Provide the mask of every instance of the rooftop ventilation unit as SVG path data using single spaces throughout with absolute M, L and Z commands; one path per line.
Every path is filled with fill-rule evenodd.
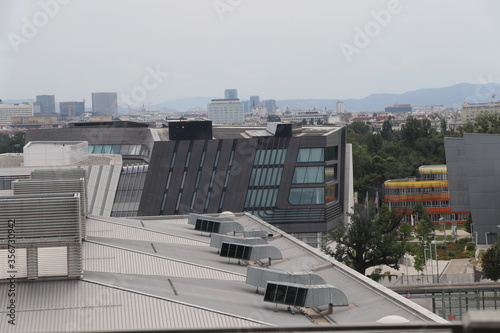
M 241 232 L 245 231 L 242 225 L 235 221 L 230 218 L 220 217 L 211 217 L 203 215 L 195 214 L 189 214 L 188 220 L 188 224 L 195 226 L 195 230 L 198 230 L 203 232 L 223 234 Z
M 247 260 L 251 260 L 255 261 L 267 258 L 275 260 L 283 259 L 281 252 L 275 247 L 268 245 L 252 245 L 237 243 L 223 242 L 221 246 L 220 252 L 220 256 L 224 257 Z
M 267 284 L 264 301 L 279 304 L 283 304 L 291 306 L 306 307 L 315 307 L 325 305 L 327 304 L 335 306 L 348 306 L 349 304 L 347 298 L 344 293 L 334 286 L 326 284 L 320 285 L 307 285 L 292 283 L 271 281 Z
M 9 270 L 17 270 L 16 279 L 33 279 L 57 277 L 76 278 L 82 278 L 81 234 L 80 193 L 70 194 L 21 195 L 5 197 L 0 197 L 0 262 L 7 264 L 7 258 L 12 249 L 12 235 L 15 235 L 15 263 L 8 269 L 0 269 L 0 281 L 9 279 Z
M 12 182 L 13 195 L 20 195 L 43 194 L 71 193 L 80 193 L 80 211 L 82 218 L 82 238 L 86 237 L 85 219 L 87 215 L 88 208 L 87 207 L 86 185 L 84 177 L 79 179 L 71 179 L 41 180 L 32 179 L 18 180 Z
M 208 120 L 190 120 L 172 121 L 168 121 L 169 140 L 208 140 L 212 139 L 212 121 Z
M 210 247 L 221 249 L 222 243 L 226 242 L 227 243 L 236 243 L 248 245 L 252 245 L 267 244 L 267 241 L 259 237 L 245 238 L 239 238 L 241 237 L 219 234 L 213 233 L 211 237 L 210 243 Z
M 296 283 L 306 285 L 322 285 L 326 284 L 325 280 L 321 277 L 319 275 L 305 272 L 301 272 L 293 273 L 275 269 L 266 268 L 251 266 L 247 266 L 246 284 L 252 285 L 257 287 L 266 288 L 268 281 L 275 281 L 291 283 Z

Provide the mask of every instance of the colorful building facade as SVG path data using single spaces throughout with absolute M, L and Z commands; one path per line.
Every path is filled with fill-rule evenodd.
M 412 211 L 417 202 L 421 202 L 430 218 L 434 224 L 446 224 L 450 225 L 463 224 L 469 213 L 470 212 L 452 212 L 450 201 L 450 194 L 448 188 L 447 169 L 447 165 L 426 165 L 419 167 L 417 177 L 402 179 L 397 179 L 389 180 L 384 183 L 384 203 L 388 204 L 391 209 L 395 209 L 401 212 L 405 212 L 405 221 L 410 222 L 417 221 L 418 217 L 412 215 Z

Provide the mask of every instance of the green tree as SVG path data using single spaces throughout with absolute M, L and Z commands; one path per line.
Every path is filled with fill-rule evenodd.
M 483 257 L 482 262 L 483 276 L 488 279 L 495 281 L 495 282 L 500 279 L 500 243 L 496 243 L 496 244 L 486 251 Z
M 380 134 L 383 139 L 387 141 L 392 141 L 394 138 L 394 130 L 393 132 L 391 121 L 387 119 L 383 122 L 382 127 Z
M 458 132 L 459 130 L 460 135 L 462 135 L 465 133 L 473 133 L 475 132 L 475 128 L 473 123 L 469 121 L 468 120 L 465 124 L 458 127 Z
M 370 126 L 361 121 L 354 121 L 348 126 L 348 130 L 353 132 L 356 133 L 364 135 L 369 133 L 370 131 Z
M 448 133 L 448 129 L 446 119 L 444 118 L 442 118 L 440 122 L 441 132 L 444 136 L 445 135 Z
M 417 223 L 417 235 L 424 237 L 425 236 L 426 237 L 428 233 L 432 232 L 434 230 L 433 225 L 429 216 L 427 212 L 422 203 L 423 202 L 417 202 L 414 207 L 412 211 L 412 215 L 414 215 L 416 219 Z
M 492 113 L 483 113 L 478 115 L 475 119 L 475 132 L 479 133 L 496 134 L 500 133 L 500 114 Z
M 401 135 L 404 141 L 405 145 L 409 146 L 411 147 L 417 139 L 427 137 L 435 132 L 432 128 L 432 125 L 429 119 L 425 119 L 419 120 L 412 117 L 408 117 L 405 122 L 401 127 Z
M 336 228 L 331 230 L 326 233 L 321 247 L 324 252 L 332 256 L 337 260 L 343 262 L 364 275 L 367 268 L 378 265 L 387 265 L 394 268 L 399 268 L 398 262 L 404 255 L 406 251 L 406 242 L 405 237 L 401 235 L 400 229 L 403 216 L 398 214 L 393 210 L 389 210 L 387 205 L 383 204 L 378 213 L 371 201 L 366 205 L 355 204 L 353 213 L 349 215 L 352 222 L 348 225 L 341 225 Z M 334 251 L 327 245 L 334 241 L 336 245 Z
M 5 136 L 1 137 L 0 138 L 0 153 L 22 153 L 24 145 L 25 145 L 25 132 L 18 132 L 12 136 L 10 136 L 5 142 Z

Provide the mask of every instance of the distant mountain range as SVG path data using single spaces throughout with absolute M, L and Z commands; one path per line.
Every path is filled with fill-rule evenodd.
M 373 94 L 361 99 L 347 99 L 343 100 L 346 112 L 375 111 L 383 111 L 385 107 L 397 104 L 426 105 L 443 105 L 446 107 L 452 107 L 459 108 L 464 101 L 473 102 L 487 102 L 492 100 L 492 95 L 497 93 L 500 100 L 500 83 L 491 82 L 486 84 L 478 84 L 464 83 L 442 88 L 428 88 L 411 91 L 400 94 Z M 342 99 L 290 99 L 286 100 L 277 100 L 277 106 L 282 109 L 314 109 L 335 109 L 337 101 Z M 162 107 L 183 112 L 195 107 L 199 107 L 206 108 L 211 99 L 210 97 L 197 97 L 195 98 L 190 98 L 170 100 L 160 103 Z
M 343 100 L 346 112 L 375 111 L 382 111 L 388 106 L 392 106 L 396 104 L 427 105 L 443 105 L 446 107 L 454 107 L 458 109 L 464 101 L 473 102 L 488 102 L 492 100 L 494 94 L 498 94 L 498 100 L 500 100 L 500 83 L 491 82 L 484 84 L 478 84 L 464 83 L 442 88 L 428 88 L 411 91 L 400 94 L 373 94 L 361 99 L 299 99 L 277 100 L 277 104 L 278 108 L 283 109 L 287 108 L 309 110 L 315 108 L 321 110 L 325 108 L 331 110 L 336 108 L 336 102 Z M 170 100 L 165 101 L 155 106 L 157 109 L 185 112 L 196 107 L 206 108 L 212 97 L 195 97 Z M 4 100 L 4 103 L 19 103 L 26 100 Z M 124 107 L 119 107 L 119 112 L 128 112 L 128 108 Z

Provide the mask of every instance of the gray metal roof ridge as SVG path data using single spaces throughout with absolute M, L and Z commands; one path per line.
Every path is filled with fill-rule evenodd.
M 168 233 L 144 227 L 134 226 L 121 223 L 114 221 L 105 220 L 99 217 L 92 215 L 87 218 L 91 219 L 106 223 L 109 223 L 119 225 L 125 227 L 135 228 L 138 229 L 153 232 L 160 234 L 171 236 L 185 239 L 202 243 L 210 244 L 210 242 L 180 235 Z
M 186 261 L 154 254 L 141 251 L 108 244 L 99 242 L 94 240 L 84 240 L 83 242 L 91 243 L 95 244 L 100 245 L 132 252 L 136 253 L 150 256 L 173 261 L 202 268 L 208 269 L 225 273 L 229 274 L 238 275 L 236 276 L 246 277 L 246 274 L 243 274 L 212 267 Z M 82 259 L 85 260 L 85 258 Z M 146 242 L 148 241 L 143 241 Z
M 189 303 L 181 301 L 147 293 L 122 287 L 111 285 L 97 281 L 89 279 L 84 278 L 79 281 L 88 283 L 92 283 L 98 285 L 123 291 L 128 292 L 134 293 L 140 295 L 157 299 L 182 305 L 223 315 L 228 316 L 239 319 L 248 321 L 259 324 L 264 326 L 268 326 L 275 327 L 276 325 L 260 321 L 250 318 L 248 318 L 229 313 Z M 129 274 L 122 274 L 125 275 L 131 275 Z
M 283 237 L 291 241 L 305 250 L 323 259 L 332 263 L 333 267 L 338 268 L 338 271 L 345 275 L 357 280 L 364 285 L 369 287 L 373 291 L 395 304 L 401 304 L 408 308 L 411 308 L 417 316 L 432 320 L 439 323 L 448 323 L 450 322 L 444 319 L 414 302 L 407 299 L 401 295 L 361 274 L 344 264 L 336 260 L 332 257 L 322 252 L 318 249 L 313 248 L 305 243 L 275 227 L 247 212 L 245 213 L 248 217 L 268 228 L 279 233 Z

